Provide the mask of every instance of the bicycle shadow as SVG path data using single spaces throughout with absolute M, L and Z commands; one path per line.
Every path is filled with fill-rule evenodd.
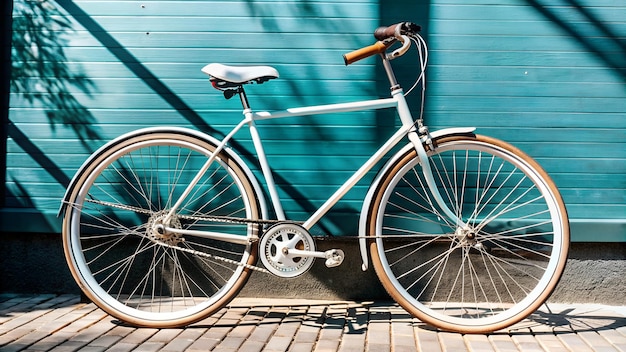
M 490 335 L 516 335 L 520 336 L 527 335 L 533 336 L 544 335 L 550 335 L 605 331 L 618 329 L 626 326 L 626 316 L 622 315 L 616 311 L 601 306 L 593 305 L 590 306 L 580 305 L 574 307 L 562 304 L 558 304 L 555 308 L 554 305 L 544 306 L 522 321 L 504 329 L 487 334 Z M 439 329 L 420 322 L 416 324 L 417 328 L 433 331 L 439 331 Z
M 412 317 L 395 303 L 385 302 L 331 302 L 333 303 L 290 304 L 266 306 L 247 306 L 235 304 L 223 309 L 215 315 L 188 327 L 194 329 L 232 328 L 242 326 L 256 326 L 288 324 L 296 324 L 323 329 L 341 329 L 346 334 L 365 334 L 375 324 L 395 324 L 411 326 L 418 329 L 443 332 L 441 330 L 426 324 Z M 560 304 L 543 307 L 522 321 L 508 328 L 487 335 L 550 335 L 570 333 L 595 332 L 618 329 L 626 326 L 626 317 L 619 312 L 603 306 L 593 305 L 583 305 L 571 306 Z
M 369 324 L 377 322 L 390 322 L 391 314 L 383 312 L 371 312 L 370 307 L 378 305 L 371 302 L 337 302 L 289 304 L 265 306 L 261 305 L 256 306 L 234 304 L 224 308 L 217 313 L 195 324 L 188 326 L 187 329 L 231 329 L 236 327 L 249 326 L 286 325 L 295 324 L 303 326 L 327 330 L 344 330 L 344 334 L 366 334 Z M 122 324 L 118 320 L 116 324 Z
M 601 306 L 585 306 L 569 307 L 565 305 L 559 305 L 556 307 L 549 306 L 547 310 L 545 306 L 534 313 L 523 321 L 511 327 L 508 332 L 521 333 L 526 333 L 535 335 L 542 334 L 576 333 L 612 330 L 626 326 L 626 317 L 614 311 Z
M 327 330 L 343 330 L 345 334 L 364 334 L 375 325 L 397 325 L 438 332 L 444 332 L 414 318 L 393 302 L 319 301 L 299 300 L 294 303 L 283 303 L 255 304 L 237 299 L 231 304 L 209 317 L 195 324 L 190 325 L 185 329 L 231 329 L 235 327 L 281 325 L 298 325 Z M 487 335 L 553 335 L 614 330 L 626 327 L 626 309 L 599 305 L 582 305 L 548 304 L 513 326 Z M 76 295 L 11 295 L 3 294 L 0 306 L 0 316 L 7 317 L 17 314 L 73 306 L 79 303 L 80 297 Z M 133 327 L 116 319 L 110 319 L 112 324 L 123 327 Z M 92 310 L 97 309 L 93 304 Z

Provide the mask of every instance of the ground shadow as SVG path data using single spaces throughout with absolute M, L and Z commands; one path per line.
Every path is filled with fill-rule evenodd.
M 346 328 L 351 333 L 359 334 L 367 332 L 367 324 L 383 322 L 405 322 L 423 329 L 440 331 L 438 329 L 420 322 L 401 309 L 394 302 L 338 302 L 328 303 L 293 305 L 274 305 L 270 308 L 261 306 L 257 307 L 252 307 L 245 305 L 232 304 L 223 311 L 242 309 L 249 309 L 241 317 L 247 317 L 236 323 L 222 322 L 219 318 L 215 318 L 215 323 L 207 324 L 203 322 L 189 326 L 193 328 L 234 327 L 242 324 L 253 325 L 274 324 L 281 321 L 296 320 L 305 324 L 316 326 L 322 325 L 326 328 Z M 489 335 L 505 334 L 528 335 L 565 333 L 612 330 L 626 326 L 626 317 L 602 308 L 580 309 L 567 308 L 551 311 L 539 310 L 520 323 L 502 331 L 495 332 Z M 265 318 L 271 318 L 265 323 Z M 352 323 L 357 327 L 350 327 Z
M 558 309 L 554 310 L 551 309 L 545 310 L 545 307 L 533 313 L 521 326 L 533 330 L 533 335 L 542 334 L 576 332 L 576 333 L 590 331 L 612 330 L 626 326 L 626 317 L 620 316 L 616 313 L 613 315 L 607 314 L 607 310 L 600 308 L 592 308 L 582 311 L 571 308 Z M 548 328 L 553 331 L 538 331 L 532 328 L 540 326 L 544 330 Z

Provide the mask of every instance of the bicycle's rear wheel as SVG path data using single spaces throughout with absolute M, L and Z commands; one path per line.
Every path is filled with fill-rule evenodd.
M 198 135 L 161 130 L 132 135 L 111 144 L 87 165 L 71 195 L 64 219 L 63 234 L 65 252 L 72 274 L 86 295 L 105 311 L 122 321 L 138 326 L 161 327 L 183 326 L 197 321 L 213 313 L 232 299 L 247 280 L 250 270 L 244 266 L 256 262 L 256 242 L 237 244 L 177 233 L 161 234 L 155 225 L 162 222 L 172 205 L 216 148 L 214 143 Z M 257 224 L 217 221 L 206 216 L 227 216 L 232 218 L 259 219 L 261 215 L 253 186 L 247 174 L 238 162 L 223 152 L 212 164 L 167 226 L 175 228 L 236 234 L 246 238 L 257 236 Z
M 551 294 L 564 269 L 569 243 L 569 225 L 565 206 L 554 183 L 535 161 L 517 149 L 501 141 L 481 136 L 453 136 L 436 141 L 437 148 L 429 153 L 430 164 L 439 190 L 448 206 L 463 222 L 464 226 L 450 222 L 433 201 L 414 150 L 408 152 L 393 165 L 382 179 L 379 190 L 374 196 L 369 234 L 380 236 L 370 241 L 373 264 L 382 283 L 393 298 L 408 311 L 425 322 L 444 329 L 466 333 L 480 333 L 498 330 L 520 321 L 536 310 Z

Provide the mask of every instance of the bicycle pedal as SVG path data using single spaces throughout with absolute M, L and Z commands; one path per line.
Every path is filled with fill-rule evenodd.
M 333 249 L 326 251 L 325 254 L 326 259 L 325 264 L 328 268 L 336 267 L 340 265 L 343 261 L 345 256 L 343 251 L 339 249 Z

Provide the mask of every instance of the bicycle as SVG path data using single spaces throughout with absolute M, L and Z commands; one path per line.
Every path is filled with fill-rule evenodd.
M 239 95 L 243 108 L 243 119 L 221 140 L 192 129 L 173 127 L 152 127 L 130 132 L 107 143 L 88 158 L 75 175 L 62 202 L 64 252 L 73 276 L 86 295 L 98 306 L 116 318 L 133 325 L 162 328 L 189 325 L 211 315 L 228 303 L 240 290 L 253 270 L 284 277 L 298 277 L 310 268 L 315 258 L 325 259 L 328 267 L 340 266 L 345 254 L 339 249 L 318 252 L 309 230 L 368 172 L 388 156 L 366 194 L 359 220 L 358 239 L 365 271 L 370 260 L 383 286 L 394 300 L 415 317 L 438 328 L 465 333 L 481 333 L 502 329 L 523 319 L 543 304 L 556 286 L 564 269 L 569 243 L 569 224 L 565 205 L 554 182 L 534 160 L 508 143 L 476 134 L 474 127 L 445 129 L 433 132 L 424 124 L 423 105 L 417 118 L 412 117 L 403 91 L 392 70 L 391 61 L 415 46 L 422 70 L 411 90 L 420 84 L 422 99 L 428 50 L 416 24 L 405 22 L 375 30 L 376 43 L 344 55 L 346 65 L 378 54 L 390 84 L 390 97 L 371 100 L 296 108 L 275 112 L 253 112 L 243 87 L 251 83 L 261 84 L 280 75 L 270 66 L 232 66 L 210 64 L 201 69 L 227 98 Z M 256 124 L 264 120 L 298 116 L 392 108 L 396 110 L 402 125 L 327 201 L 304 222 L 287 220 Z M 270 209 L 259 181 L 229 143 L 244 126 L 248 127 L 275 217 L 269 218 Z

